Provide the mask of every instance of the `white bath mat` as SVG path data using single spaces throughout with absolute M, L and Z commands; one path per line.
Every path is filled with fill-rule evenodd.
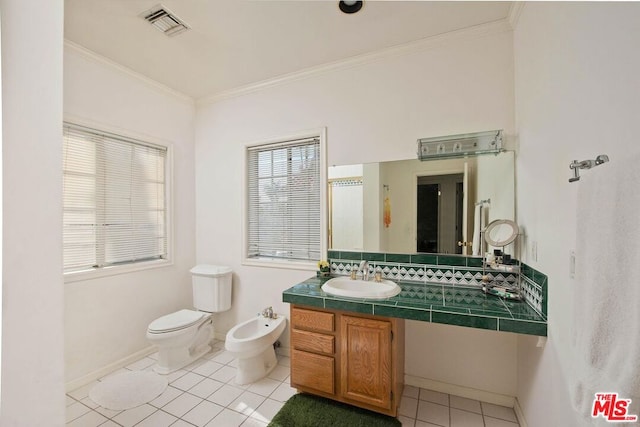
M 143 371 L 133 371 L 114 375 L 102 381 L 91 389 L 89 396 L 95 403 L 105 408 L 115 410 L 124 410 L 136 407 L 148 402 L 154 399 L 164 392 L 168 384 L 167 378 L 153 372 Z

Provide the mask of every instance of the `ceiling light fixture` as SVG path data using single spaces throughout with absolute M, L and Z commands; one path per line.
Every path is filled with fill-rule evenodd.
M 172 12 L 161 4 L 159 4 L 139 15 L 142 17 L 157 29 L 168 36 L 173 36 L 181 33 L 191 28 L 186 23 L 179 18 Z
M 352 14 L 357 12 L 361 9 L 363 5 L 363 1 L 341 0 L 343 1 L 339 1 L 339 7 L 342 12 L 346 14 Z

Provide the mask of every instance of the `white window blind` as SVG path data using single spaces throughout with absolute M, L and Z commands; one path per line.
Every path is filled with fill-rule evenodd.
M 267 258 L 288 260 L 315 261 L 320 259 L 321 246 L 320 191 L 320 138 L 308 138 L 299 140 L 249 147 L 247 149 L 248 183 L 247 254 L 248 258 Z
M 69 272 L 94 269 L 110 266 L 166 258 L 167 254 L 166 160 L 167 148 L 72 124 L 65 122 L 63 140 L 63 239 L 64 271 Z

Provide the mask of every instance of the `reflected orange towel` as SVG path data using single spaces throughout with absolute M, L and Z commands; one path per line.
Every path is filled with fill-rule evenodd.
M 389 198 L 388 196 L 384 198 L 383 213 L 383 221 L 385 228 L 389 227 L 391 223 L 391 207 Z

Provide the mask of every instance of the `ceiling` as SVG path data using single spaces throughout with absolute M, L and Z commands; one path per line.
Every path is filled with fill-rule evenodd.
M 65 0 L 65 39 L 83 47 L 194 99 L 203 98 L 294 72 L 469 27 L 507 18 L 512 2 L 472 2 L 380 1 L 366 0 L 361 11 L 350 16 L 339 11 L 337 1 L 203 0 Z M 139 14 L 161 3 L 190 26 L 191 30 L 168 38 L 144 20 Z

